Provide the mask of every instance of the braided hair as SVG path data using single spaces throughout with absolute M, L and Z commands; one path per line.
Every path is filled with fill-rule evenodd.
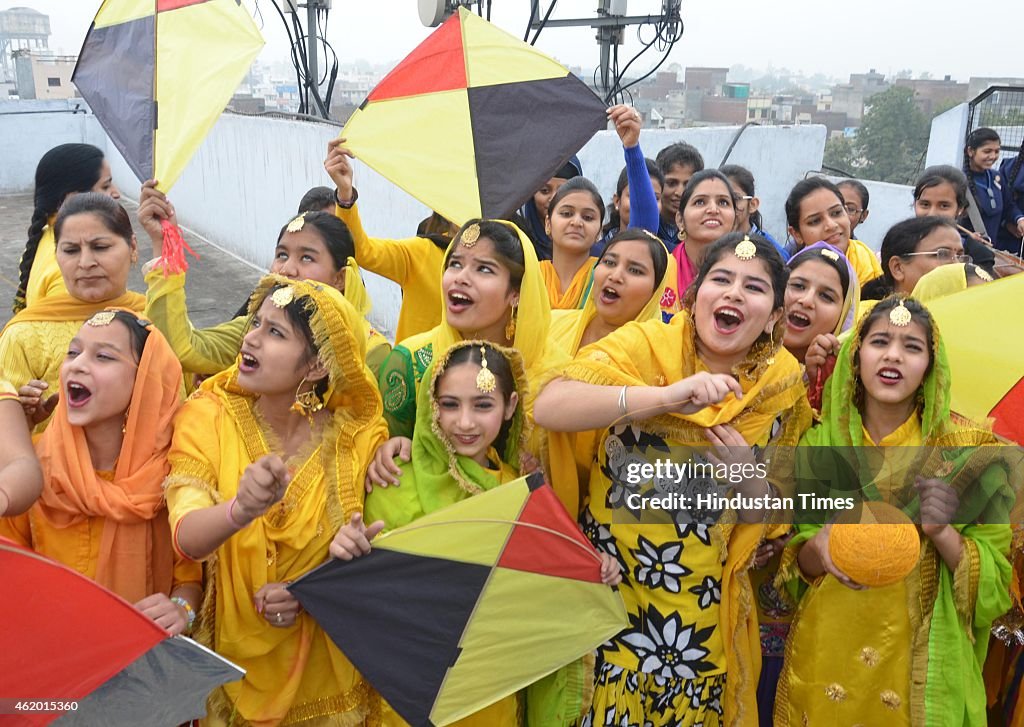
M 967 178 L 970 193 L 979 209 L 983 208 L 977 193 L 976 184 L 973 173 L 970 168 L 970 157 L 968 153 L 968 149 L 976 149 L 989 142 L 1000 142 L 1000 138 L 997 132 L 990 128 L 981 127 L 968 134 L 963 153 L 963 171 Z M 985 234 L 986 230 L 973 230 L 980 234 Z M 965 224 L 970 222 L 969 216 Z
M 12 308 L 14 314 L 26 307 L 26 295 L 30 275 L 40 240 L 49 219 L 56 213 L 69 193 L 90 191 L 99 181 L 104 154 L 99 148 L 88 144 L 70 143 L 57 146 L 45 153 L 38 163 L 35 175 L 34 207 L 26 244 L 19 265 L 19 281 Z

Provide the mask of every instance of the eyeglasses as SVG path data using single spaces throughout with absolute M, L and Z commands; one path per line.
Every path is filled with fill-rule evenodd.
M 850 215 L 856 215 L 862 213 L 864 210 L 857 207 L 851 204 L 844 205 L 846 211 Z
M 926 256 L 932 256 L 936 257 L 938 261 L 945 263 L 953 262 L 964 263 L 972 263 L 973 259 L 970 255 L 964 254 L 958 254 L 947 248 L 941 248 L 936 250 L 927 252 L 916 252 L 903 254 L 899 257 Z

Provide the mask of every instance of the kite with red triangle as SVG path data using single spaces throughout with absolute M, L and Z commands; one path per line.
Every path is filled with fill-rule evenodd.
M 414 725 L 442 725 L 461 719 L 533 683 L 596 648 L 627 625 L 625 610 L 619 593 L 601 582 L 600 557 L 539 475 L 528 476 L 461 501 L 375 539 L 370 554 L 351 561 L 331 561 L 294 582 L 289 588 L 363 675 L 404 719 Z

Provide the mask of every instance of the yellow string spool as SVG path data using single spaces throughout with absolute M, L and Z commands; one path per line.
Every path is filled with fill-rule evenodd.
M 887 586 L 903 580 L 916 566 L 920 556 L 920 538 L 917 528 L 901 510 L 886 503 L 873 501 L 862 503 L 858 511 L 854 510 L 840 518 L 833 526 L 830 534 L 829 553 L 835 566 L 858 584 L 870 587 Z

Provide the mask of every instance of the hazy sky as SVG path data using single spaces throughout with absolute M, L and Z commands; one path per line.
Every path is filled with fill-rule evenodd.
M 856 0 L 844 3 L 802 0 L 683 0 L 682 13 L 686 31 L 666 64 L 726 66 L 741 64 L 757 68 L 782 67 L 844 78 L 851 72 L 860 72 L 872 67 L 888 75 L 909 67 L 917 75 L 926 70 L 938 79 L 947 74 L 965 82 L 970 76 L 1024 76 L 1022 54 L 1012 51 L 1024 13 L 1018 0 L 989 0 L 974 7 L 984 11 L 969 19 L 963 1 L 933 0 L 927 4 L 910 0 Z M 374 62 L 396 62 L 431 31 L 420 24 L 415 0 L 334 0 L 326 35 L 343 63 L 362 58 Z M 0 10 L 17 5 L 32 7 L 51 16 L 51 48 L 76 55 L 100 0 L 0 0 Z M 566 64 L 593 67 L 598 59 L 593 29 L 547 28 L 536 45 Z M 284 60 L 287 44 L 282 24 L 270 0 L 259 0 L 267 46 L 261 59 L 268 61 Z M 522 38 L 531 0 L 493 0 L 492 22 Z M 597 0 L 561 0 L 552 17 L 591 17 Z M 642 15 L 659 12 L 660 0 L 629 0 L 629 15 Z M 623 63 L 640 48 L 633 28 L 619 54 Z M 661 56 L 653 49 L 633 66 L 644 72 Z M 258 4 L 253 0 L 243 0 L 253 10 Z M 549 0 L 540 0 L 542 13 Z

